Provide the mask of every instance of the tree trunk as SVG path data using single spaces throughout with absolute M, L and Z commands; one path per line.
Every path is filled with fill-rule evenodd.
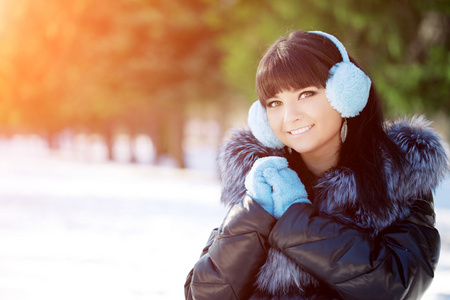
M 112 161 L 114 160 L 113 149 L 114 141 L 114 137 L 113 130 L 111 125 L 106 125 L 104 129 L 105 143 L 106 143 L 107 151 L 107 157 L 108 161 Z
M 168 155 L 176 161 L 178 167 L 185 168 L 185 164 L 182 147 L 184 135 L 184 116 L 181 108 L 172 110 L 169 114 L 161 115 L 153 117 L 153 124 L 149 128 L 149 134 L 155 148 L 156 164 L 159 163 L 163 155 Z
M 175 159 L 177 163 L 180 168 L 184 168 L 186 167 L 184 159 L 183 143 L 184 133 L 184 117 L 182 109 L 177 109 L 170 115 L 170 119 L 167 123 L 169 135 L 167 138 L 168 144 L 168 151 L 170 155 Z

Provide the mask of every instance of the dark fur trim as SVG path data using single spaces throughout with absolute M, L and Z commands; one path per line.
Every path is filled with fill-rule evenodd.
M 351 224 L 360 226 L 375 234 L 382 230 L 396 221 L 409 215 L 412 199 L 433 191 L 449 171 L 450 167 L 443 140 L 430 129 L 430 122 L 421 117 L 416 117 L 409 120 L 404 119 L 386 125 L 386 131 L 390 139 L 396 143 L 405 154 L 408 165 L 402 170 L 397 170 L 388 157 L 385 158 L 384 169 L 388 193 L 390 199 L 389 206 L 380 212 L 375 212 L 363 206 L 362 202 L 358 200 L 356 185 L 353 170 L 346 168 L 334 168 L 325 173 L 314 188 L 316 197 L 314 203 L 319 211 L 332 215 Z M 219 170 L 222 181 L 222 194 L 221 201 L 225 204 L 230 206 L 241 201 L 245 194 L 244 180 L 256 159 L 267 156 L 284 155 L 284 151 L 278 151 L 262 146 L 248 130 L 234 130 L 226 143 L 220 147 L 218 160 Z M 282 294 L 296 288 L 299 294 L 304 294 L 304 288 L 316 287 L 317 283 L 314 278 L 302 270 L 293 262 L 281 253 L 270 249 L 266 264 L 261 268 L 257 281 L 258 289 L 273 295 Z
M 256 284 L 261 290 L 271 295 L 295 293 L 300 290 L 302 293 L 307 295 L 316 290 L 319 286 L 317 280 L 308 273 L 299 268 L 299 266 L 289 258 L 276 249 L 270 248 L 268 253 L 268 257 L 266 263 L 261 268 L 259 272 Z
M 219 149 L 218 162 L 218 169 L 222 184 L 221 202 L 226 205 L 231 206 L 242 201 L 245 195 L 246 191 L 244 184 L 244 180 L 247 174 L 250 170 L 254 162 L 259 158 L 270 156 L 284 156 L 284 150 L 277 150 L 266 147 L 259 142 L 249 130 L 232 130 L 226 140 Z
M 402 189 L 400 193 L 409 197 L 413 197 L 421 194 L 428 193 L 430 189 L 434 190 L 449 171 L 450 167 L 449 161 L 444 147 L 445 143 L 436 133 L 431 130 L 431 122 L 427 120 L 422 116 L 415 116 L 411 120 L 403 119 L 387 125 L 387 132 L 389 137 L 406 153 L 406 157 L 410 164 L 407 176 L 408 180 L 403 185 L 399 185 Z M 398 197 L 400 195 L 395 195 L 394 198 Z

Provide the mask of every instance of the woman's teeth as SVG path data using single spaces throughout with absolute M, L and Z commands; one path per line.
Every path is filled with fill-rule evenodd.
M 312 125 L 309 126 L 301 128 L 291 131 L 289 132 L 294 135 L 299 134 L 300 134 L 309 130 L 314 126 Z

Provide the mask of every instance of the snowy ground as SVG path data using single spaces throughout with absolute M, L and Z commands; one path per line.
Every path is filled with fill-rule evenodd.
M 79 159 L 50 155 L 46 150 L 32 151 L 7 146 L 0 144 L 0 299 L 22 300 L 27 299 L 128 299 L 183 299 L 183 285 L 187 274 L 195 262 L 212 228 L 219 225 L 226 211 L 219 203 L 219 183 L 211 171 L 181 171 L 176 169 L 101 162 L 88 162 Z M 450 177 L 436 193 L 438 224 L 442 237 L 442 253 L 435 279 L 424 299 L 433 300 L 450 299 L 450 199 Z M 212 155 L 205 156 L 213 163 Z

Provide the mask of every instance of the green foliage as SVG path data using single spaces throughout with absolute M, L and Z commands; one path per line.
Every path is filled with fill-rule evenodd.
M 427 1 L 413 0 L 365 1 L 353 0 L 331 1 L 326 0 L 280 1 L 275 2 L 267 1 L 237 1 L 224 12 L 227 22 L 223 24 L 224 32 L 220 37 L 224 50 L 223 66 L 227 82 L 238 91 L 244 93 L 251 103 L 255 98 L 254 87 L 254 76 L 257 64 L 266 46 L 272 43 L 281 36 L 292 30 L 300 29 L 307 30 L 322 30 L 334 34 L 343 41 L 350 53 L 374 79 L 374 83 L 385 100 L 389 114 L 399 114 L 424 112 L 433 113 L 440 111 L 450 114 L 450 97 L 447 88 L 450 84 L 449 74 L 450 22 L 450 1 Z

